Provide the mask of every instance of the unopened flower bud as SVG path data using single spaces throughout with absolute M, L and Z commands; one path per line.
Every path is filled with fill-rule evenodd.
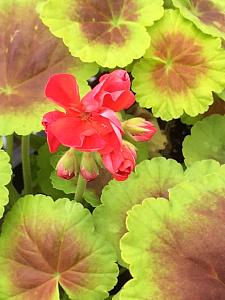
M 57 164 L 56 168 L 57 172 L 57 175 L 60 177 L 68 180 L 72 178 L 77 175 L 78 168 L 78 164 L 75 152 L 76 150 L 72 148 L 70 148 L 60 159 Z
M 88 181 L 94 180 L 99 174 L 99 170 L 93 154 L 93 153 L 88 152 L 84 152 L 83 155 L 81 162 L 80 168 L 80 172 L 84 179 Z
M 150 140 L 157 130 L 151 122 L 147 121 L 143 118 L 138 118 L 140 117 L 136 118 L 133 118 L 123 122 L 123 130 L 130 136 L 131 136 L 134 141 L 139 142 L 144 142 Z

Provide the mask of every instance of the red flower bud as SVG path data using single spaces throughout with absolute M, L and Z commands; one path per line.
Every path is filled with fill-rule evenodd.
M 60 177 L 68 180 L 72 178 L 77 175 L 77 171 L 78 167 L 77 160 L 75 152 L 75 149 L 71 148 L 60 158 L 60 159 L 58 162 L 56 167 L 57 171 L 57 175 Z
M 131 172 L 134 170 L 135 166 L 136 155 L 136 151 L 134 145 L 128 142 L 124 141 L 120 151 L 118 152 L 113 151 L 110 153 L 102 156 L 102 161 L 106 168 L 113 176 L 116 180 L 121 181 L 126 180 Z
M 99 170 L 94 157 L 92 153 L 88 152 L 84 152 L 83 155 L 80 167 L 80 172 L 84 179 L 88 181 L 94 180 L 99 174 Z
M 157 130 L 156 129 L 152 123 L 142 118 L 133 118 L 123 122 L 123 128 L 125 132 L 126 133 L 133 138 L 134 141 L 140 142 L 144 142 L 150 140 Z

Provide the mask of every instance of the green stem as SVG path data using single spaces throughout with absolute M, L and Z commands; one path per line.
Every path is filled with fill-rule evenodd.
M 6 151 L 8 154 L 9 155 L 11 164 L 13 163 L 13 156 L 14 142 L 14 138 L 13 134 L 11 135 L 6 136 L 6 140 L 7 144 Z
M 7 187 L 9 191 L 9 198 L 10 200 L 9 205 L 11 208 L 20 197 L 20 195 L 17 191 L 12 182 L 12 180 L 7 186 Z
M 23 172 L 24 190 L 24 194 L 31 194 L 32 192 L 32 179 L 31 175 L 30 156 L 30 135 L 26 136 L 22 136 L 22 142 L 21 146 L 22 156 L 22 166 Z
M 78 202 L 82 203 L 83 201 L 83 195 L 85 191 L 87 182 L 80 173 L 79 175 L 76 188 L 74 200 L 77 202 Z

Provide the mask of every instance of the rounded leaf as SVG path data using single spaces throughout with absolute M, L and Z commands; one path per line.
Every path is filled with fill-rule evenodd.
M 206 160 L 202 160 L 194 162 L 191 166 L 186 169 L 184 173 L 184 180 L 194 181 L 198 180 L 201 176 L 205 176 L 210 174 L 219 172 L 221 170 L 221 166 L 220 163 L 214 160 L 210 159 Z
M 186 18 L 192 21 L 198 28 L 204 32 L 213 36 L 220 37 L 225 39 L 225 4 L 224 0 L 182 0 L 184 1 L 176 0 L 172 0 L 174 5 L 179 9 L 181 14 Z
M 133 89 L 136 93 L 136 99 L 142 107 L 152 108 L 154 115 L 165 120 L 170 120 L 174 118 L 179 118 L 184 112 L 191 116 L 195 116 L 206 111 L 213 100 L 211 91 L 222 92 L 225 85 L 225 51 L 221 47 L 221 41 L 201 33 L 191 22 L 182 18 L 177 10 L 167 10 L 161 20 L 157 22 L 149 30 L 152 40 L 151 46 L 147 51 L 142 59 L 135 65 L 132 73 L 134 78 L 133 85 Z
M 63 1 L 53 0 L 49 0 L 44 6 L 41 16 L 42 20 L 50 29 L 53 34 L 62 39 L 73 55 L 80 58 L 84 62 L 95 62 L 104 67 L 108 67 L 112 68 L 116 66 L 124 67 L 136 59 L 141 57 L 149 46 L 150 42 L 150 38 L 146 30 L 145 26 L 151 26 L 154 21 L 162 17 L 163 13 L 163 0 L 157 0 L 152 1 L 144 0 L 120 0 L 116 1 L 112 0 L 105 1 L 85 0 L 69 0 Z
M 162 196 L 168 199 L 168 190 L 183 180 L 183 171 L 182 166 L 175 161 L 170 159 L 167 160 L 161 157 L 157 157 L 149 161 L 144 161 L 137 166 L 135 173 L 132 173 L 128 179 L 123 182 L 111 181 L 103 190 L 101 199 L 102 204 L 94 210 L 94 219 L 97 230 L 109 240 L 115 248 L 117 253 L 119 264 L 124 265 L 123 261 L 120 254 L 119 241 L 126 231 L 126 223 L 127 212 L 135 205 L 142 202 L 146 198 L 153 196 L 154 197 L 158 197 Z
M 129 282 L 120 293 L 120 300 L 131 300 L 156 299 L 160 300 L 171 299 L 176 300 L 193 299 L 222 300 L 225 296 L 224 284 L 225 280 L 224 255 L 225 239 L 224 235 L 225 225 L 223 221 L 225 217 L 225 177 L 219 173 L 206 176 L 195 182 L 186 182 L 177 186 L 170 190 L 170 202 L 163 199 L 147 199 L 140 205 L 135 206 L 128 214 L 127 223 L 128 232 L 121 240 L 122 257 L 130 266 L 131 275 L 135 278 Z
M 192 127 L 191 131 L 191 135 L 187 136 L 184 140 L 183 145 L 183 154 L 185 158 L 185 163 L 188 167 L 194 162 L 199 160 L 208 159 L 212 159 L 216 160 L 222 164 L 225 164 L 225 116 L 213 115 L 198 122 Z
M 114 262 L 115 258 L 115 254 L 111 247 L 108 243 L 101 238 L 94 230 L 92 217 L 89 211 L 80 204 L 72 202 L 67 199 L 60 199 L 55 202 L 49 197 L 42 195 L 29 195 L 19 199 L 13 208 L 8 214 L 3 225 L 2 234 L 0 238 L 0 266 L 2 274 L 0 281 L 0 298 L 5 299 L 26 300 L 24 299 L 41 300 L 59 300 L 58 284 L 62 287 L 71 299 L 81 300 L 85 299 L 96 300 L 105 299 L 108 295 L 107 291 L 111 289 L 116 282 L 117 271 L 117 267 Z
M 9 199 L 8 200 L 9 193 L 6 187 L 5 186 L 9 183 L 11 179 L 12 171 L 10 163 L 9 164 L 10 159 L 8 155 L 5 151 L 1 150 L 0 151 L 0 193 L 0 219 L 3 215 L 4 211 L 4 206 L 8 203 Z
M 0 115 L 0 135 L 8 135 L 14 132 L 20 135 L 25 135 L 42 130 L 41 121 L 43 114 L 54 108 L 53 104 L 45 98 L 44 91 L 48 78 L 55 73 L 69 72 L 75 74 L 81 89 L 81 94 L 89 90 L 86 80 L 97 72 L 98 68 L 94 65 L 84 64 L 78 59 L 72 57 L 62 42 L 51 34 L 46 26 L 41 21 L 36 7 L 42 2 L 37 0 L 28 0 L 24 1 L 16 0 L 1 0 L 0 7 L 0 27 L 5 29 L 0 32 Z

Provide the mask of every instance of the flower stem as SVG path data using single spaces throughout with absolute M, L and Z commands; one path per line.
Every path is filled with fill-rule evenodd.
M 31 175 L 30 158 L 30 135 L 26 135 L 28 136 L 22 136 L 22 142 L 21 146 L 22 156 L 22 166 L 23 172 L 24 190 L 24 194 L 31 194 L 32 192 L 32 179 Z
M 76 188 L 74 200 L 77 202 L 78 202 L 82 203 L 83 201 L 83 197 L 86 187 L 87 182 L 80 173 L 79 175 Z
M 20 195 L 17 191 L 12 182 L 12 180 L 7 186 L 7 187 L 9 191 L 9 205 L 11 208 L 20 197 Z
M 6 151 L 8 154 L 9 155 L 11 164 L 13 164 L 13 156 L 14 142 L 14 138 L 13 134 L 11 135 L 6 136 L 6 143 L 7 143 L 6 147 Z

